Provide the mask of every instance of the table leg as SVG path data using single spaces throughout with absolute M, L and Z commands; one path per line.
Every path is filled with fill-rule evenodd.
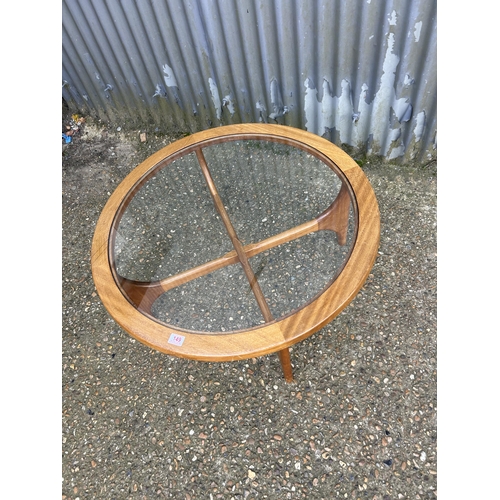
M 278 352 L 279 357 L 283 371 L 286 382 L 293 382 L 294 380 L 291 364 L 290 353 L 288 347 Z
M 336 232 L 339 245 L 344 246 L 346 242 L 350 203 L 350 197 L 349 190 L 346 183 L 342 182 L 341 188 L 335 200 L 330 207 L 317 218 L 318 224 L 318 229 L 323 230 L 331 230 Z

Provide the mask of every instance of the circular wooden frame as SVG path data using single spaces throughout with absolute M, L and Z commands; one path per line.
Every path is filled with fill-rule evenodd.
M 310 336 L 332 320 L 352 301 L 364 283 L 374 263 L 378 251 L 380 232 L 380 221 L 378 205 L 372 188 L 364 173 L 354 160 L 339 148 L 327 140 L 309 132 L 285 126 L 266 124 L 237 124 L 206 130 L 183 138 L 165 147 L 151 156 L 134 169 L 121 183 L 108 200 L 97 223 L 92 244 L 91 259 L 93 277 L 97 291 L 105 307 L 117 323 L 134 338 L 155 349 L 171 355 L 203 361 L 231 361 L 286 351 L 288 347 Z M 264 325 L 234 332 L 197 332 L 178 329 L 160 322 L 144 312 L 127 296 L 113 266 L 112 252 L 115 228 L 129 201 L 138 190 L 156 171 L 167 163 L 190 152 L 196 152 L 203 168 L 202 147 L 228 140 L 260 139 L 284 143 L 306 151 L 317 157 L 340 174 L 354 204 L 354 213 L 357 220 L 357 230 L 351 252 L 341 271 L 330 285 L 314 299 L 298 310 L 280 319 L 267 318 Z M 310 224 L 319 223 L 317 219 Z

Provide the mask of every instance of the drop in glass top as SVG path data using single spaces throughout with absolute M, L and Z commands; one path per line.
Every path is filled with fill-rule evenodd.
M 225 138 L 224 141 L 209 141 L 165 159 L 132 189 L 119 210 L 113 226 L 109 252 L 116 280 L 124 295 L 142 312 L 160 323 L 182 330 L 209 333 L 248 330 L 290 315 L 308 304 L 331 284 L 342 270 L 352 250 L 357 232 L 356 204 L 344 174 L 329 161 L 293 144 L 262 139 Z

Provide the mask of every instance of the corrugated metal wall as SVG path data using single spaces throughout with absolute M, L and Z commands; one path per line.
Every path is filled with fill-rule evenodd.
M 155 124 L 166 130 L 174 128 L 192 132 L 224 124 L 261 121 L 279 123 L 309 130 L 338 144 L 347 144 L 367 153 L 380 155 L 392 160 L 425 162 L 436 156 L 437 66 L 436 0 L 63 0 L 62 19 L 62 94 L 72 110 L 121 125 Z

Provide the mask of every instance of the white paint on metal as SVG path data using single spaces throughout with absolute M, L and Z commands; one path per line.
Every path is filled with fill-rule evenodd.
M 259 110 L 259 121 L 262 122 L 267 122 L 266 115 L 267 117 L 267 108 L 260 100 L 256 102 L 256 109 Z
M 397 22 L 397 16 L 396 11 L 393 10 L 389 18 L 388 17 L 389 25 L 392 26 L 396 26 Z
M 167 87 L 178 87 L 178 85 L 172 69 L 168 64 L 164 64 L 163 66 L 164 80 Z
M 422 21 L 420 21 L 415 24 L 414 31 L 415 42 L 419 42 L 422 28 Z
M 426 157 L 426 152 L 436 148 L 436 0 L 337 0 L 304 0 L 268 2 L 244 0 L 227 9 L 228 0 L 191 0 L 185 4 L 144 0 L 137 15 L 136 9 L 126 9 L 122 0 L 96 0 L 76 4 L 71 0 L 63 0 L 63 80 L 68 83 L 62 87 L 63 97 L 77 113 L 99 116 L 104 121 L 141 121 L 152 116 L 159 126 L 194 131 L 224 123 L 271 121 L 309 130 L 336 142 L 358 147 L 369 153 L 392 156 L 399 154 L 412 159 Z M 113 93 L 102 92 L 107 82 L 113 83 Z M 102 24 L 104 31 L 94 30 Z
M 311 80 L 307 79 L 304 83 L 306 89 L 305 94 L 305 104 L 304 109 L 306 117 L 306 127 L 309 122 L 312 131 L 319 135 L 323 135 L 330 130 L 335 129 L 340 133 L 340 141 L 343 143 L 349 143 L 349 132 L 351 128 L 351 124 L 355 115 L 353 107 L 350 84 L 348 80 L 344 79 L 341 83 L 341 95 L 338 97 L 333 95 L 328 78 L 323 78 L 323 95 L 322 100 L 318 102 L 317 95 L 317 90 L 313 88 Z M 319 120 L 315 118 L 319 116 Z
M 370 131 L 370 127 L 371 105 L 368 101 L 368 93 L 369 87 L 365 82 L 361 88 L 361 92 L 359 98 L 358 110 L 357 113 L 358 115 L 353 132 L 353 144 L 359 146 L 365 142 L 369 135 Z
M 257 101 L 256 104 L 256 109 L 257 109 L 262 113 L 266 113 L 267 111 L 266 107 L 262 103 L 261 101 Z
M 305 90 L 304 97 L 305 126 L 306 130 L 312 131 L 320 135 L 324 134 L 324 130 L 318 133 L 318 130 L 313 128 L 316 121 L 316 117 L 318 109 L 317 91 L 314 86 L 310 78 L 307 78 L 304 83 Z M 327 115 L 323 121 L 330 121 L 329 117 L 328 106 L 329 102 L 327 98 L 325 101 L 325 111 L 321 110 L 321 112 Z M 331 116 L 333 116 L 333 112 L 330 112 Z
M 390 138 L 391 142 L 395 142 L 396 141 L 400 138 L 401 134 L 401 129 L 399 128 L 395 128 L 397 129 L 392 129 L 390 133 Z
M 155 88 L 155 93 L 151 96 L 154 97 L 161 97 L 166 98 L 166 94 L 165 90 L 161 84 L 157 84 Z
M 395 41 L 395 34 L 389 33 L 387 39 L 387 48 L 383 66 L 383 73 L 380 79 L 380 87 L 376 94 L 373 102 L 371 124 L 372 122 L 372 130 L 374 147 L 383 149 L 380 151 L 373 151 L 379 154 L 385 155 L 385 151 L 382 146 L 385 141 L 387 126 L 391 111 L 391 107 L 393 107 L 396 99 L 395 92 L 395 75 L 400 59 L 398 55 L 393 52 Z
M 414 130 L 415 142 L 419 142 L 421 139 L 425 128 L 426 118 L 425 111 L 422 111 L 416 115 L 416 124 Z
M 229 94 L 225 96 L 224 97 L 222 101 L 222 105 L 226 107 L 229 111 L 232 117 L 233 116 L 235 112 L 235 107 L 230 95 Z
M 284 105 L 279 85 L 276 79 L 274 77 L 271 81 L 270 90 L 271 101 L 273 108 L 273 112 L 268 116 L 273 120 L 277 120 L 277 118 L 284 116 L 288 111 L 288 107 Z
M 415 83 L 415 80 L 408 74 L 406 74 L 404 80 L 404 84 L 407 88 Z
M 392 160 L 404 155 L 405 151 L 405 145 L 401 144 L 394 148 L 391 148 L 389 153 L 387 153 L 387 159 Z
M 337 113 L 335 122 L 335 126 L 340 133 L 340 139 L 341 143 L 350 144 L 350 132 L 353 113 L 353 107 L 350 84 L 348 80 L 344 79 L 341 83 L 341 94 L 338 100 L 337 107 Z
M 217 86 L 215 82 L 212 78 L 209 78 L 208 81 L 213 103 L 215 110 L 217 118 L 219 121 L 221 119 L 222 109 L 222 103 L 219 95 L 219 91 Z
M 325 77 L 323 80 L 323 98 L 320 104 L 321 119 L 319 127 L 314 131 L 319 135 L 324 134 L 326 130 L 334 128 L 335 113 L 337 105 L 337 99 L 331 92 L 329 82 Z M 317 105 L 317 92 L 315 92 L 315 100 L 309 105 Z M 310 110 L 305 109 L 307 115 Z
M 393 159 L 405 154 L 406 146 L 402 143 L 396 143 L 402 139 L 402 127 L 389 128 L 390 119 L 392 115 L 402 125 L 412 119 L 413 111 L 413 105 L 407 97 L 396 97 L 396 75 L 401 59 L 394 51 L 396 40 L 394 33 L 387 33 L 387 46 L 383 66 L 383 72 L 379 82 L 379 87 L 372 102 L 368 102 L 367 98 L 369 87 L 366 83 L 362 85 L 358 108 L 354 109 L 351 86 L 347 79 L 343 79 L 341 83 L 341 93 L 339 97 L 333 95 L 328 78 L 323 77 L 322 99 L 318 102 L 318 91 L 314 87 L 311 79 L 307 78 L 304 83 L 305 90 L 304 99 L 305 124 L 307 129 L 319 135 L 324 135 L 330 130 L 336 129 L 341 143 L 361 147 L 371 137 L 371 153 L 383 155 Z M 425 113 L 421 112 L 418 116 L 414 131 L 416 142 L 420 140 L 424 131 Z M 412 85 L 414 81 L 407 73 L 403 81 L 406 86 Z M 395 13 L 391 18 L 395 23 Z
M 412 115 L 412 106 L 406 98 L 394 99 L 393 109 L 397 119 L 401 123 L 406 122 L 410 120 Z

